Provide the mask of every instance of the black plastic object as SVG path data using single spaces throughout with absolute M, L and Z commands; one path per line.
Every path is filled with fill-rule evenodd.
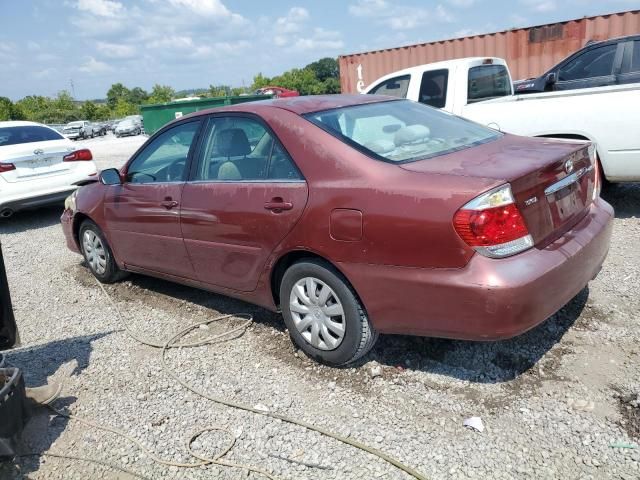
M 15 346 L 19 341 L 9 290 L 4 262 L 1 245 L 0 246 L 0 350 L 4 350 Z
M 25 407 L 25 389 L 24 380 L 21 371 L 16 368 L 2 368 L 0 371 L 0 459 L 12 458 L 16 455 L 20 437 L 26 420 L 27 414 Z

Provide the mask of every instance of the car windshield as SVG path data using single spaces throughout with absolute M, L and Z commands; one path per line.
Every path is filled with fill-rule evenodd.
M 133 125 L 135 123 L 131 120 L 125 120 L 119 123 L 120 128 L 121 127 L 128 127 Z
M 31 125 L 29 126 L 21 126 L 0 128 L 0 146 L 14 145 L 28 143 L 39 142 L 53 140 L 59 140 L 64 138 L 57 132 L 48 128 L 35 125 Z
M 82 126 L 82 122 L 71 122 L 66 126 L 69 127 L 80 127 Z
M 461 118 L 424 105 L 406 100 L 399 100 L 352 106 L 312 113 L 304 116 L 309 120 L 353 147 L 377 159 L 397 163 L 416 161 L 450 153 L 494 140 L 503 134 Z

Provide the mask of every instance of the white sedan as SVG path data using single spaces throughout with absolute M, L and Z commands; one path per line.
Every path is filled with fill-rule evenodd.
M 18 210 L 54 203 L 62 203 L 67 196 L 77 188 L 77 184 L 96 178 L 97 170 L 90 150 L 77 148 L 72 142 L 53 129 L 38 123 L 22 121 L 0 122 L 0 217 L 8 217 Z

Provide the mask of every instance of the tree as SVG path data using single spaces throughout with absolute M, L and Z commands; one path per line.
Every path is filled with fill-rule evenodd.
M 113 109 L 113 113 L 116 118 L 121 118 L 130 115 L 138 114 L 139 112 L 138 107 L 130 103 L 124 99 L 120 97 L 117 101 L 115 108 Z
M 90 120 L 98 120 L 97 116 L 98 108 L 94 102 L 90 101 L 85 101 L 80 110 L 80 114 L 83 119 Z
M 26 119 L 42 123 L 44 122 L 44 117 L 48 115 L 52 107 L 52 101 L 50 98 L 42 96 L 30 95 L 16 102 L 16 106 L 21 109 Z
M 130 103 L 137 106 L 145 103 L 149 99 L 149 94 L 145 90 L 140 87 L 135 87 L 130 90 L 127 100 Z
M 338 78 L 327 78 L 322 82 L 324 86 L 324 93 L 329 94 L 336 94 L 341 93 L 341 89 L 340 82 Z
M 259 73 L 255 76 L 254 76 L 252 85 L 251 89 L 255 91 L 256 90 L 263 87 L 271 85 L 272 80 L 265 76 L 261 73 Z
M 298 69 L 294 68 L 272 79 L 274 85 L 280 86 L 289 89 L 296 90 L 302 95 L 312 95 L 324 93 L 324 85 L 319 81 L 312 70 L 306 68 L 302 69 Z
M 24 120 L 25 116 L 22 110 L 19 105 L 14 104 L 9 98 L 5 97 L 0 97 L 0 121 L 15 120 Z
M 218 97 L 227 96 L 231 95 L 231 87 L 225 85 L 213 86 L 215 85 L 210 85 L 206 95 L 209 97 Z
M 113 114 L 110 108 L 105 104 L 101 104 L 103 105 L 98 105 L 96 111 L 96 119 L 99 120 L 105 120 L 110 119 L 113 115 Z
M 152 89 L 150 96 L 148 99 L 147 103 L 153 104 L 170 102 L 175 96 L 175 92 L 173 88 L 165 85 L 155 84 Z
M 116 83 L 111 86 L 107 93 L 107 103 L 111 109 L 115 109 L 119 99 L 127 100 L 130 99 L 131 91 L 121 83 Z
M 335 58 L 325 57 L 304 67 L 313 71 L 319 81 L 323 82 L 329 78 L 339 78 L 339 69 L 337 60 Z

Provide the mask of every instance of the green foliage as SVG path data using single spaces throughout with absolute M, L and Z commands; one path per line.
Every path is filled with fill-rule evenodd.
M 227 96 L 231 95 L 231 87 L 225 85 L 213 86 L 215 85 L 210 85 L 206 95 L 209 97 L 220 97 Z
M 19 105 L 13 103 L 9 98 L 5 97 L 0 97 L 0 121 L 15 120 L 23 120 L 26 118 L 22 110 Z
M 326 57 L 321 59 L 306 66 L 305 68 L 312 70 L 319 81 L 323 82 L 327 79 L 337 79 L 339 76 L 339 69 L 337 60 L 334 58 Z M 336 93 L 334 92 L 326 92 L 329 93 Z
M 119 100 L 128 100 L 131 94 L 130 90 L 121 83 L 116 83 L 111 86 L 107 93 L 107 103 L 110 108 L 113 109 L 115 108 Z
M 84 119 L 94 121 L 92 120 L 97 120 L 97 111 L 98 109 L 95 103 L 90 101 L 87 101 L 81 106 L 80 111 L 81 117 Z
M 113 114 L 115 118 L 120 118 L 125 117 L 129 115 L 134 115 L 139 113 L 139 108 L 122 98 L 117 100 L 116 106 L 112 110 Z
M 127 98 L 128 102 L 136 106 L 138 106 L 147 102 L 149 98 L 149 94 L 145 90 L 140 87 L 135 87 L 131 89 Z
M 272 80 L 261 73 L 259 73 L 253 78 L 252 90 L 256 90 L 263 87 L 268 86 L 272 84 Z
M 175 91 L 172 87 L 164 85 L 155 84 L 152 89 L 151 93 L 148 99 L 147 103 L 152 104 L 163 103 L 170 102 L 175 96 Z

